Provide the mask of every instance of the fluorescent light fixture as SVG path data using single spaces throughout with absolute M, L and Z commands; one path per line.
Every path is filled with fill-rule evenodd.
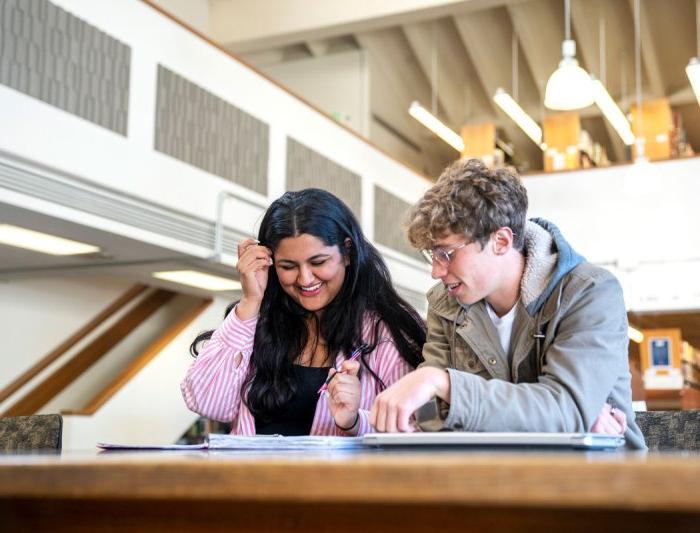
M 415 119 L 451 146 L 460 153 L 464 150 L 464 143 L 460 135 L 459 135 L 447 126 L 425 108 L 418 101 L 413 101 L 409 108 L 409 114 Z
M 47 254 L 60 256 L 86 254 L 98 252 L 100 248 L 92 245 L 59 237 L 52 235 L 8 224 L 0 224 L 0 243 Z
M 527 136 L 533 140 L 536 144 L 542 148 L 543 144 L 542 139 L 542 130 L 538 124 L 529 116 L 513 98 L 501 88 L 498 88 L 493 97 L 494 102 L 525 132 Z
M 696 57 L 692 57 L 690 61 L 685 70 L 688 78 L 690 82 L 694 93 L 699 103 L 700 103 L 700 60 Z
M 633 341 L 639 344 L 643 343 L 644 337 L 643 333 L 639 330 L 631 326 L 628 326 L 628 337 Z
M 193 270 L 179 270 L 177 271 L 169 271 L 153 272 L 153 277 L 177 283 L 212 291 L 220 291 L 241 290 L 241 283 L 238 281 Z
M 631 146 L 635 141 L 635 137 L 633 133 L 629 122 L 622 111 L 615 102 L 610 95 L 603 84 L 598 79 L 591 79 L 591 84 L 594 96 L 595 102 L 605 117 L 622 139 L 625 145 Z
M 563 58 L 558 67 L 551 75 L 546 85 L 544 105 L 548 108 L 556 110 L 571 110 L 580 109 L 593 104 L 594 100 L 590 78 L 587 72 L 579 66 L 575 56 L 576 50 L 575 41 L 568 39 L 562 42 L 562 52 Z

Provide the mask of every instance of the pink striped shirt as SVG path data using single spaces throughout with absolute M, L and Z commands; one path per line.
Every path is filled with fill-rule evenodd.
M 254 417 L 242 400 L 242 387 L 248 372 L 257 322 L 257 317 L 245 321 L 239 320 L 234 308 L 205 344 L 202 351 L 192 364 L 181 384 L 182 393 L 186 404 L 189 409 L 207 418 L 225 422 L 232 422 L 231 434 L 255 435 L 255 424 Z M 379 329 L 379 339 L 375 350 L 364 357 L 370 367 L 381 379 L 387 387 L 412 370 L 411 366 L 401 357 L 387 328 L 383 324 Z M 358 435 L 374 431 L 369 422 L 369 411 L 380 387 L 379 383 L 366 370 L 360 374 L 361 394 Z M 310 434 L 345 436 L 345 432 L 336 427 L 328 406 L 328 394 L 322 393 L 318 399 Z M 366 341 L 371 338 L 374 321 L 367 315 L 363 325 L 363 337 Z M 335 366 L 339 366 L 345 358 L 341 352 L 336 359 Z

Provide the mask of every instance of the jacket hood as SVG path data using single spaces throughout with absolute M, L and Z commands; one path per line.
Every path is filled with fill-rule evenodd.
M 521 296 L 528 312 L 532 316 L 536 314 L 551 295 L 562 278 L 577 266 L 585 261 L 584 257 L 577 253 L 563 236 L 557 226 L 543 218 L 533 218 L 526 223 L 525 238 L 526 265 L 521 284 Z

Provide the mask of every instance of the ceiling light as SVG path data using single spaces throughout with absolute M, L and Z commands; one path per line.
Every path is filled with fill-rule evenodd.
M 624 144 L 629 146 L 635 143 L 635 137 L 633 133 L 629 122 L 622 111 L 612 98 L 600 80 L 595 79 L 591 79 L 591 83 L 596 104 L 606 118 L 623 140 Z
M 168 271 L 154 272 L 152 277 L 199 288 L 212 291 L 229 291 L 241 289 L 241 283 L 238 281 L 193 270 L 180 270 L 178 271 Z
M 556 110 L 571 110 L 580 109 L 593 104 L 593 96 L 589 77 L 587 72 L 579 66 L 575 57 L 576 53 L 575 41 L 571 40 L 570 21 L 570 0 L 565 0 L 565 39 L 562 44 L 562 54 L 563 58 L 558 67 L 551 75 L 546 85 L 544 105 L 548 108 Z
M 526 135 L 542 148 L 542 129 L 522 108 L 512 97 L 501 88 L 498 88 L 493 97 L 494 102 L 526 133 Z
M 694 93 L 699 103 L 700 103 L 700 60 L 696 57 L 692 57 L 690 61 L 685 70 L 688 78 L 690 82 Z
M 409 114 L 424 126 L 430 130 L 460 153 L 464 150 L 464 143 L 461 137 L 426 109 L 418 101 L 413 101 L 409 108 Z
M 633 341 L 639 344 L 643 343 L 644 337 L 643 333 L 639 330 L 631 326 L 628 326 L 628 337 Z
M 76 241 L 59 237 L 52 235 L 7 224 L 0 224 L 0 243 L 43 253 L 62 256 L 67 255 L 74 255 L 94 253 L 100 251 L 99 247 Z
M 544 105 L 548 108 L 556 110 L 571 110 L 580 109 L 593 104 L 594 100 L 589 76 L 587 72 L 579 66 L 575 56 L 575 42 L 571 40 L 565 40 L 562 45 L 563 58 L 559 65 L 558 69 L 553 72 L 546 84 Z

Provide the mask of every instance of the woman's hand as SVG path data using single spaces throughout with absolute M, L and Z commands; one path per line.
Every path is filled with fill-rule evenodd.
M 336 425 L 341 428 L 351 428 L 345 431 L 352 435 L 356 435 L 359 427 L 358 411 L 360 406 L 361 392 L 361 385 L 357 376 L 359 371 L 360 365 L 359 361 L 346 361 L 342 363 L 339 373 L 333 368 L 329 371 L 329 376 L 333 376 L 328 386 L 328 405 Z
M 272 263 L 272 252 L 267 248 L 258 244 L 257 240 L 247 239 L 238 244 L 238 261 L 236 267 L 240 277 L 242 288 L 243 296 L 236 309 L 236 313 L 241 320 L 246 320 L 257 316 L 268 281 L 268 271 Z
M 620 435 L 624 434 L 627 428 L 626 417 L 625 413 L 621 410 L 612 408 L 610 404 L 606 402 L 603 406 L 590 430 L 593 433 L 602 433 L 616 435 Z

